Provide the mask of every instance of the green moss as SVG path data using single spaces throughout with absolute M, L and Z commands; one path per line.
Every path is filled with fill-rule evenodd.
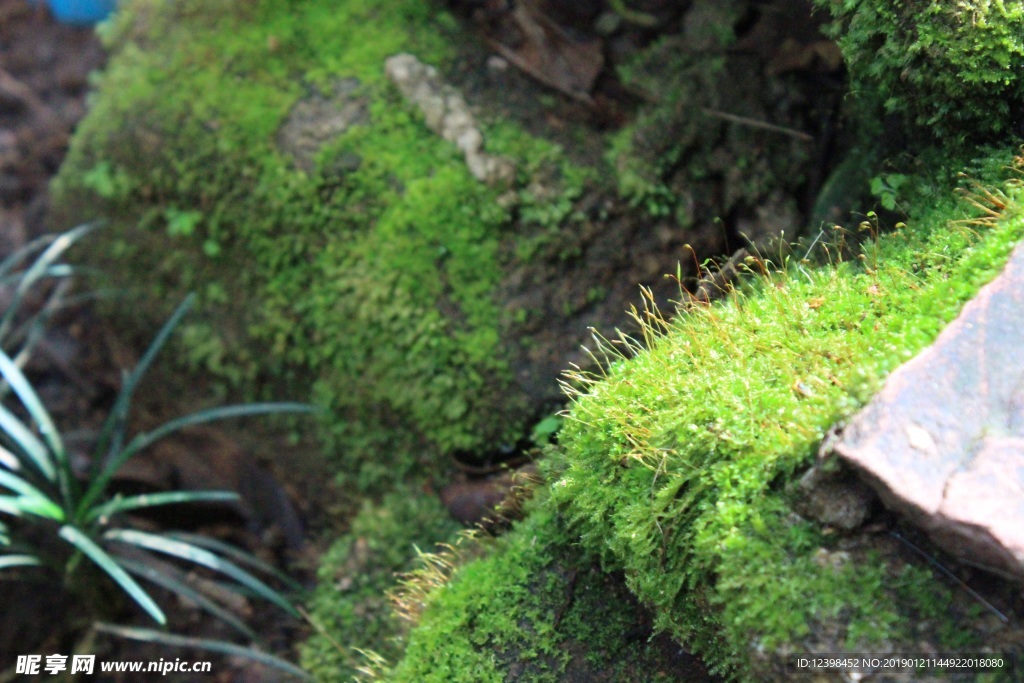
M 563 506 L 585 546 L 624 570 L 631 590 L 656 612 L 658 625 L 698 651 L 719 670 L 750 674 L 749 652 L 799 641 L 817 625 L 842 617 L 838 642 L 852 646 L 911 639 L 908 616 L 926 604 L 942 604 L 944 589 L 936 582 L 914 587 L 892 579 L 893 568 L 877 556 L 854 556 L 837 567 L 816 555 L 835 546 L 816 526 L 792 516 L 782 485 L 808 464 L 829 426 L 853 413 L 877 390 L 888 373 L 928 344 L 974 293 L 997 272 L 1024 231 L 1024 210 L 1014 201 L 994 226 L 980 231 L 956 222 L 966 214 L 946 187 L 898 232 L 866 241 L 862 259 L 818 268 L 796 263 L 777 269 L 752 289 L 720 305 L 696 309 L 665 324 L 663 336 L 648 329 L 649 350 L 611 366 L 606 380 L 588 380 L 560 434 L 563 473 L 553 487 L 555 502 Z M 992 176 L 1009 158 L 1003 153 L 986 159 L 981 169 Z
M 833 29 L 849 66 L 853 92 L 862 98 L 880 103 L 886 111 L 902 115 L 927 144 L 940 139 L 949 145 L 1007 134 L 1021 124 L 1024 110 L 1024 8 L 1018 3 L 999 0 L 971 0 L 956 3 L 933 0 L 914 0 L 896 3 L 880 0 L 817 0 L 817 4 L 829 8 L 836 18 Z
M 91 259 L 134 295 L 138 329 L 150 329 L 187 290 L 201 293 L 201 315 L 182 330 L 181 354 L 192 368 L 249 394 L 307 393 L 328 408 L 327 441 L 339 458 L 338 470 L 362 488 L 380 487 L 434 462 L 445 452 L 486 453 L 521 439 L 533 409 L 516 389 L 504 333 L 516 322 L 495 300 L 504 273 L 558 243 L 563 260 L 581 255 L 572 229 L 585 198 L 602 196 L 602 185 L 618 182 L 624 194 L 653 213 L 675 212 L 681 225 L 711 225 L 717 216 L 749 217 L 768 199 L 783 223 L 794 202 L 781 196 L 799 187 L 806 152 L 783 135 L 763 143 L 760 133 L 705 118 L 700 109 L 728 102 L 740 113 L 759 105 L 761 87 L 745 57 L 723 58 L 721 48 L 739 11 L 733 3 L 707 20 L 721 40 L 708 55 L 680 49 L 678 41 L 657 45 L 631 67 L 630 82 L 642 87 L 672 81 L 661 102 L 611 143 L 617 174 L 574 164 L 564 150 L 505 121 L 483 123 L 489 152 L 511 158 L 519 173 L 512 193 L 475 182 L 455 148 L 426 129 L 420 113 L 403 101 L 383 77 L 383 60 L 403 50 L 444 69 L 455 62 L 460 29 L 446 12 L 420 0 L 283 2 L 133 0 L 126 3 L 104 34 L 113 53 L 88 117 L 82 122 L 55 188 L 58 212 L 69 223 L 100 213 L 115 222 Z M 303 159 L 293 159 L 281 137 L 297 104 L 332 98 L 342 85 L 364 114 Z M 602 301 L 607 282 L 588 290 L 586 304 Z M 722 196 L 722 206 L 711 206 L 701 198 Z
M 576 210 L 576 201 L 582 197 L 588 188 L 592 189 L 599 183 L 599 173 L 594 169 L 577 165 L 570 161 L 561 146 L 544 139 L 529 135 L 518 126 L 507 121 L 498 121 L 489 126 L 486 131 L 488 146 L 495 154 L 521 160 L 517 170 L 518 182 L 523 188 L 519 191 L 516 204 L 518 222 L 517 229 L 532 235 L 532 239 L 520 240 L 519 248 L 530 250 L 528 255 L 519 259 L 528 261 L 537 240 L 552 237 L 568 224 L 583 218 Z
M 511 389 L 494 290 L 502 274 L 497 247 L 513 217 L 497 201 L 500 191 L 473 180 L 454 147 L 438 138 L 383 79 L 383 60 L 405 50 L 443 68 L 452 60 L 457 26 L 447 13 L 417 0 L 322 2 L 173 2 L 138 0 L 127 2 L 104 34 L 114 52 L 88 117 L 82 122 L 55 188 L 59 216 L 78 222 L 85 211 L 113 217 L 115 224 L 91 257 L 138 301 L 129 314 L 145 317 L 136 326 L 144 330 L 187 290 L 200 291 L 203 313 L 184 331 L 182 353 L 192 368 L 254 393 L 308 392 L 329 409 L 328 440 L 341 459 L 338 468 L 364 488 L 394 480 L 447 451 L 487 451 L 521 437 L 529 411 Z M 550 228 L 566 220 L 584 181 L 557 147 L 535 140 L 507 124 L 496 127 L 494 150 L 512 157 L 524 174 L 550 166 L 560 179 L 549 197 L 523 196 L 524 216 Z M 307 163 L 297 164 L 277 140 L 296 102 L 318 94 L 327 98 L 339 82 L 356 83 L 349 97 L 365 106 L 366 116 L 320 147 Z
M 318 586 L 307 605 L 313 622 L 326 631 L 326 635 L 318 630 L 303 644 L 301 656 L 303 666 L 321 682 L 349 683 L 365 662 L 357 650 L 371 651 L 384 658 L 394 660 L 402 651 L 403 628 L 394 615 L 385 593 L 395 585 L 395 573 L 412 569 L 417 548 L 427 551 L 453 535 L 457 528 L 437 499 L 412 490 L 403 490 L 385 496 L 379 505 L 365 505 L 360 514 L 354 518 L 350 532 L 336 541 L 322 558 L 318 573 Z
M 649 623 L 623 586 L 619 576 L 602 573 L 594 563 L 594 557 L 573 548 L 572 538 L 549 508 L 541 507 L 507 536 L 498 540 L 486 556 L 462 566 L 451 582 L 433 593 L 419 624 L 411 631 L 405 656 L 384 679 L 391 681 L 478 683 L 489 681 L 527 680 L 539 683 L 572 680 L 650 683 L 680 679 L 669 649 L 646 639 Z

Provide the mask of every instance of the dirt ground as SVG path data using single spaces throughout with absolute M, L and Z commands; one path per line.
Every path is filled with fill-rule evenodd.
M 47 184 L 63 159 L 72 129 L 85 112 L 89 73 L 104 64 L 104 53 L 92 29 L 62 26 L 53 21 L 43 9 L 36 9 L 24 0 L 0 0 L 0 248 L 8 252 L 32 237 L 63 226 L 45 226 L 44 217 L 48 199 Z

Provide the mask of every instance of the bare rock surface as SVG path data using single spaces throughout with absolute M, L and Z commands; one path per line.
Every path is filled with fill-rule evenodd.
M 469 170 L 477 180 L 491 184 L 510 181 L 514 177 L 515 169 L 508 160 L 490 155 L 483 151 L 484 140 L 478 125 L 463 96 L 458 90 L 442 81 L 434 67 L 423 63 L 412 54 L 403 53 L 387 58 L 385 65 L 386 75 L 396 86 L 403 96 L 423 112 L 428 128 L 457 147 L 463 154 Z
M 937 544 L 956 556 L 1024 578 L 1024 246 L 1018 246 L 1003 272 L 977 295 L 929 348 L 892 374 L 879 394 L 850 423 L 836 447 L 837 453 L 862 473 L 887 504 L 921 526 Z
M 295 104 L 278 134 L 277 142 L 280 148 L 294 157 L 296 165 L 307 172 L 312 172 L 315 166 L 315 155 L 324 144 L 339 136 L 351 127 L 370 122 L 368 100 L 358 94 L 360 83 L 356 78 L 345 78 L 334 83 L 332 92 L 325 94 L 315 91 Z M 353 165 L 358 167 L 358 159 Z
M 799 481 L 799 491 L 801 495 L 796 502 L 798 511 L 830 527 L 845 532 L 850 532 L 860 527 L 870 515 L 875 495 L 865 483 L 844 470 L 831 471 L 824 463 L 820 463 L 806 472 Z

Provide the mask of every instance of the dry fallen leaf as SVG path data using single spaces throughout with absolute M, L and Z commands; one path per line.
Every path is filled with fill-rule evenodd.
M 521 41 L 515 48 L 491 38 L 490 43 L 500 55 L 533 78 L 574 98 L 589 102 L 594 82 L 604 66 L 604 58 L 600 38 L 580 39 L 570 35 L 544 13 L 534 0 L 521 0 L 512 12 L 511 16 L 521 36 Z

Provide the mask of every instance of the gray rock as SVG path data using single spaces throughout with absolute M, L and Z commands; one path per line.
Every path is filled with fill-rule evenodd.
M 799 490 L 802 495 L 795 503 L 799 512 L 826 525 L 845 532 L 853 531 L 862 525 L 870 513 L 876 497 L 870 488 L 845 468 L 836 467 L 827 462 L 820 462 L 804 474 L 799 483 Z
M 428 128 L 449 142 L 456 145 L 463 154 L 469 170 L 476 179 L 491 184 L 512 181 L 516 170 L 508 160 L 488 154 L 483 151 L 484 138 L 463 96 L 453 87 L 443 82 L 434 67 L 424 64 L 413 55 L 403 53 L 389 57 L 385 63 L 385 73 L 406 99 L 420 109 L 424 116 Z
M 314 156 L 324 144 L 337 137 L 353 126 L 369 122 L 368 100 L 356 94 L 361 83 L 355 78 L 339 79 L 334 85 L 331 93 L 325 94 L 315 91 L 295 104 L 277 134 L 277 144 L 280 149 L 294 157 L 296 166 L 309 173 L 314 169 Z
M 926 530 L 935 542 L 956 556 L 1024 578 L 1024 342 L 1024 246 L 1018 246 L 1002 273 L 976 296 L 930 347 L 892 374 L 879 394 L 849 424 L 834 450 L 864 475 L 886 503 Z

